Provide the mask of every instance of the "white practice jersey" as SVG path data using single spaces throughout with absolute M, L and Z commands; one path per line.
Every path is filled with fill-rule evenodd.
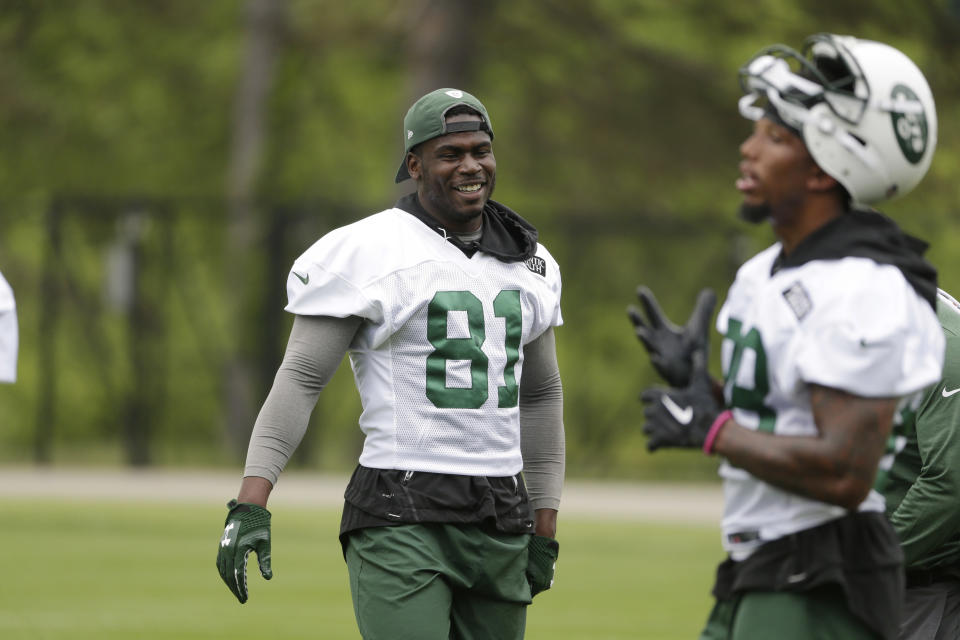
M 413 215 L 400 209 L 389 209 L 328 233 L 296 260 L 288 278 L 288 311 L 298 315 L 359 316 L 364 320 L 348 351 L 363 409 L 359 424 L 366 436 L 359 462 L 366 467 L 483 476 L 505 476 L 519 473 L 521 465 L 518 395 L 526 345 L 549 328 L 563 323 L 560 310 L 561 279 L 557 263 L 541 244 L 535 256 L 525 262 L 506 263 L 478 251 L 471 258 Z
M 15 299 L 12 289 L 4 277 L 0 274 L 0 382 L 12 383 L 16 381 L 19 338 Z
M 945 338 L 931 306 L 916 293 L 896 267 L 853 256 L 837 260 L 815 260 L 771 274 L 771 268 L 782 247 L 777 243 L 742 265 L 719 313 L 716 326 L 723 337 L 722 356 L 726 401 L 739 425 L 784 437 L 817 435 L 807 385 L 818 384 L 865 397 L 890 397 L 914 394 L 941 377 Z M 784 491 L 724 462 L 719 471 L 724 480 L 725 507 L 722 525 L 724 545 L 736 560 L 745 557 L 760 543 L 815 526 L 844 515 L 845 509 Z M 860 506 L 860 511 L 884 511 L 883 498 L 873 490 Z

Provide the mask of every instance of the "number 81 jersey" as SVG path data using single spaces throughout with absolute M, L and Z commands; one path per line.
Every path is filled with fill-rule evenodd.
M 360 316 L 364 320 L 348 351 L 363 409 L 359 424 L 366 437 L 359 463 L 370 468 L 411 470 L 466 475 L 503 476 L 516 474 L 522 469 L 518 396 L 524 361 L 524 346 L 551 327 L 563 324 L 560 309 L 561 280 L 557 263 L 541 244 L 535 256 L 526 261 L 504 262 L 480 251 L 470 257 L 414 216 L 400 209 L 389 209 L 328 233 L 296 260 L 288 278 L 288 311 L 299 315 Z
M 807 386 L 814 384 L 839 389 L 861 397 L 901 397 L 919 391 L 940 378 L 945 340 L 932 307 L 918 295 L 896 267 L 859 257 L 811 261 L 773 273 L 773 262 L 781 250 L 778 243 L 751 259 L 741 267 L 716 320 L 721 336 L 725 399 L 739 425 L 784 437 L 818 435 Z M 845 514 L 845 509 L 784 491 L 724 462 L 719 473 L 724 479 L 725 507 L 723 522 L 724 544 L 736 560 L 746 556 L 757 544 L 818 525 Z M 883 511 L 883 498 L 872 491 L 859 510 Z

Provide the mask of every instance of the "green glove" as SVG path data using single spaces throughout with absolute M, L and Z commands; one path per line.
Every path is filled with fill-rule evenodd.
M 226 504 L 229 509 L 223 534 L 218 546 L 217 567 L 220 575 L 229 588 L 242 604 L 248 600 L 247 577 L 247 561 L 251 550 L 256 552 L 261 575 L 268 580 L 273 576 L 271 567 L 270 512 L 262 506 L 248 503 L 239 503 L 234 499 Z
M 526 574 L 531 591 L 531 597 L 551 587 L 554 580 L 555 563 L 558 557 L 559 544 L 555 539 L 537 535 L 531 535 L 528 545 L 528 562 Z

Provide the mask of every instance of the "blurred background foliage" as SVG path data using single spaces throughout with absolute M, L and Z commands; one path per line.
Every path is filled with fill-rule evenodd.
M 960 0 L 762 0 L 729 4 L 710 0 L 363 0 L 204 0 L 87 0 L 73 3 L 9 0 L 0 4 L 0 265 L 16 293 L 21 331 L 19 381 L 0 388 L 0 463 L 240 466 L 252 423 L 281 358 L 291 319 L 284 311 L 286 274 L 293 259 L 329 229 L 388 207 L 411 187 L 392 183 L 402 154 L 401 117 L 413 99 L 438 86 L 462 87 L 482 98 L 492 115 L 499 172 L 497 197 L 533 222 L 563 269 L 565 326 L 557 332 L 564 387 L 569 476 L 675 479 L 712 477 L 716 462 L 689 453 L 645 453 L 637 392 L 657 381 L 624 315 L 638 283 L 649 284 L 673 318 L 684 321 L 701 286 L 724 292 L 740 263 L 773 240 L 767 227 L 747 227 L 736 219 L 738 146 L 750 127 L 737 113 L 737 68 L 758 50 L 777 41 L 797 47 L 808 34 L 827 31 L 881 40 L 903 49 L 926 72 L 938 104 L 940 144 L 929 175 L 914 193 L 883 208 L 907 230 L 928 240 L 945 289 L 960 293 L 960 236 L 956 231 L 960 167 Z M 322 395 L 292 467 L 342 471 L 353 468 L 361 442 L 358 399 L 346 364 Z

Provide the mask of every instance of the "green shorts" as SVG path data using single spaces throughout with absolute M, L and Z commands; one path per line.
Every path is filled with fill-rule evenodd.
M 848 610 L 845 598 L 838 587 L 828 586 L 802 592 L 755 591 L 742 593 L 729 600 L 716 602 L 699 640 L 804 640 L 879 640 L 880 636 L 876 635 Z
M 364 640 L 520 640 L 524 635 L 527 605 L 532 601 L 526 577 L 528 535 L 492 532 L 476 526 L 443 524 L 411 524 L 360 529 L 350 533 L 345 556 L 349 572 L 352 598 L 359 630 Z

